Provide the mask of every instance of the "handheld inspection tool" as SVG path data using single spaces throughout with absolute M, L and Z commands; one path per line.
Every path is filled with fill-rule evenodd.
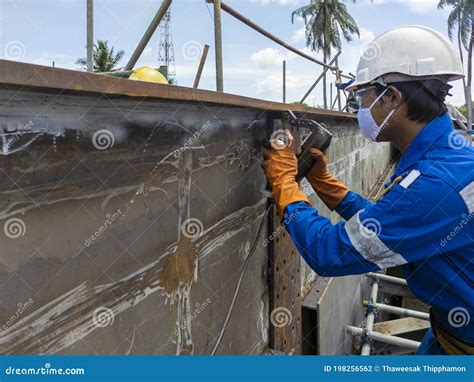
M 288 129 L 294 138 L 295 142 L 295 146 L 300 148 L 297 152 L 298 162 L 298 169 L 296 180 L 298 183 L 305 177 L 313 165 L 315 161 L 311 154 L 310 149 L 315 148 L 324 151 L 329 147 L 333 135 L 321 124 L 313 120 L 305 118 L 297 118 L 295 114 L 291 111 L 286 111 L 281 124 L 278 129 L 273 131 L 271 138 L 284 139 L 285 135 L 283 129 Z M 271 198 L 272 196 L 271 189 L 265 178 L 260 187 L 260 192 L 265 196 Z M 302 143 L 300 143 L 304 128 L 308 129 L 309 133 Z M 265 144 L 268 148 L 269 143 Z

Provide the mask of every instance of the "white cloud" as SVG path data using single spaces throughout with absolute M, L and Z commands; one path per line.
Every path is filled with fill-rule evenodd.
M 439 2 L 438 0 L 402 0 L 401 3 L 407 5 L 411 11 L 416 13 L 423 14 L 427 14 L 437 10 L 437 6 Z
M 306 30 L 305 26 L 304 26 L 294 32 L 291 38 L 292 41 L 296 43 L 302 42 L 305 41 L 306 35 L 305 29 Z
M 360 41 L 364 41 L 364 42 L 368 41 L 372 41 L 375 37 L 374 34 L 374 32 L 366 28 L 362 27 L 359 28 L 360 36 Z
M 300 3 L 302 1 L 300 0 L 252 0 L 252 2 L 256 2 L 261 4 L 262 5 L 275 4 L 284 6 L 291 5 L 296 5 Z
M 151 47 L 146 47 L 143 52 L 142 55 L 142 56 L 147 57 L 151 56 L 153 53 L 153 48 Z
M 56 67 L 68 69 L 78 70 L 82 69 L 80 64 L 74 64 L 79 57 L 75 57 L 68 55 L 55 53 L 51 53 L 45 52 L 38 57 L 32 60 L 27 61 L 38 65 L 48 66 L 52 66 L 54 61 L 54 66 Z
M 287 57 L 279 50 L 274 48 L 266 48 L 254 53 L 252 53 L 251 57 L 251 61 L 255 63 L 259 68 L 265 68 L 277 66 L 281 66 L 281 62 Z

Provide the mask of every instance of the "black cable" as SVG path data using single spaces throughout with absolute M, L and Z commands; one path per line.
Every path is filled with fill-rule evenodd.
M 268 207 L 263 216 L 258 229 L 256 237 L 247 257 L 246 258 L 242 267 L 238 282 L 234 291 L 234 294 L 225 320 L 216 343 L 210 355 L 215 355 L 217 350 L 220 345 L 222 338 L 227 327 L 240 287 L 242 280 L 250 260 L 254 253 L 257 247 L 265 221 L 274 204 L 274 200 L 271 200 Z

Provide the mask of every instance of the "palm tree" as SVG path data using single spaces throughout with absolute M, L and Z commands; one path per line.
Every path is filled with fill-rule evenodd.
M 457 39 L 461 61 L 464 63 L 463 52 L 463 47 L 467 52 L 467 78 L 463 80 L 467 110 L 467 122 L 468 128 L 472 128 L 473 115 L 472 112 L 472 96 L 471 92 L 472 86 L 472 57 L 474 41 L 474 2 L 471 0 L 440 0 L 437 7 L 442 10 L 444 7 L 451 6 L 452 10 L 448 18 L 448 34 L 450 39 L 453 41 L 454 33 L 457 29 Z
M 123 50 L 119 50 L 116 54 L 113 47 L 109 48 L 108 41 L 98 40 L 96 45 L 94 43 L 93 60 L 93 68 L 94 72 L 110 72 L 116 70 L 117 63 L 121 60 L 125 53 Z M 87 58 L 79 58 L 76 62 L 76 64 L 83 65 L 85 69 L 87 66 Z
M 305 23 L 306 29 L 306 46 L 310 48 L 314 51 L 323 51 L 323 62 L 327 63 L 331 55 L 332 48 L 341 49 L 341 42 L 340 31 L 347 42 L 352 41 L 352 35 L 356 33 L 359 37 L 359 30 L 356 22 L 348 12 L 345 4 L 337 0 L 311 0 L 310 4 L 299 8 L 292 12 L 292 24 L 296 16 L 302 17 Z M 327 100 L 326 75 L 323 78 L 323 92 L 324 108 L 327 108 Z

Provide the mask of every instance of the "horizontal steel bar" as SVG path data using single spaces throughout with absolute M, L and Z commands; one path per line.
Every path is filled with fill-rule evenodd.
M 413 350 L 417 350 L 421 343 L 416 341 L 388 335 L 375 332 L 369 332 L 365 333 L 365 331 L 361 328 L 348 325 L 347 328 L 347 332 L 353 335 L 362 336 L 366 334 L 368 337 L 380 342 L 389 344 L 399 346 Z
M 381 311 L 394 314 L 399 315 L 403 317 L 411 317 L 429 321 L 429 314 L 427 313 L 418 311 L 394 306 L 381 303 L 377 303 L 373 305 L 375 309 Z M 368 300 L 363 300 L 363 306 L 366 307 L 368 306 Z
M 406 280 L 404 279 L 380 273 L 374 273 L 370 272 L 372 273 L 367 273 L 366 276 L 375 279 L 382 281 L 390 282 L 396 284 L 406 286 L 408 285 Z

